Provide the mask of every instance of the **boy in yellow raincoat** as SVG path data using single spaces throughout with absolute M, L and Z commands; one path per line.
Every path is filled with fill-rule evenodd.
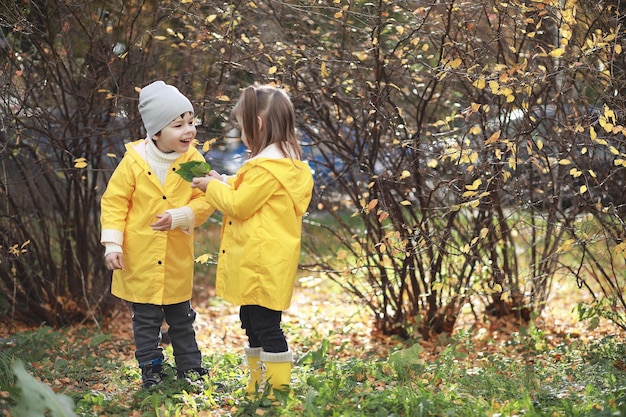
M 250 149 L 250 156 L 234 177 L 224 177 L 212 170 L 207 177 L 193 179 L 192 187 L 206 191 L 206 200 L 224 214 L 223 218 L 216 281 L 216 294 L 234 304 L 240 305 L 240 318 L 249 342 L 244 348 L 250 368 L 250 376 L 246 391 L 249 397 L 268 391 L 272 399 L 275 390 L 286 390 L 290 385 L 292 354 L 281 326 L 282 312 L 290 306 L 300 256 L 302 220 L 312 196 L 313 181 L 310 167 L 301 160 L 301 153 L 296 137 L 294 107 L 284 90 L 265 85 L 245 88 L 232 114 L 240 126 L 242 142 Z
M 193 189 L 175 172 L 184 161 L 204 160 L 199 151 L 192 146 L 196 133 L 193 107 L 190 101 L 173 86 L 157 81 L 141 89 L 139 97 L 139 109 L 148 137 L 126 145 L 126 153 L 111 177 L 101 202 L 101 241 L 105 247 L 105 260 L 107 268 L 113 271 L 112 294 L 131 303 L 134 338 L 136 347 L 135 356 L 142 371 L 142 385 L 146 389 L 162 382 L 163 351 L 160 346 L 163 318 L 167 322 L 177 369 L 178 378 L 190 379 L 208 373 L 204 368 L 193 325 L 196 314 L 191 305 L 194 264 L 194 227 L 203 223 L 214 210 L 208 203 L 200 190 Z

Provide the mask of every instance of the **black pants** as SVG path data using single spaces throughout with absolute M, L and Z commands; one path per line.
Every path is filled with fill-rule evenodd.
M 242 323 L 241 327 L 245 330 L 249 340 L 249 347 L 262 347 L 265 352 L 270 352 L 275 353 L 286 352 L 288 349 L 286 338 L 280 324 L 282 317 L 282 311 L 277 311 L 256 305 L 245 305 L 240 307 L 240 318 Z
M 159 306 L 161 305 L 132 303 L 132 321 L 136 348 L 135 356 L 140 365 L 154 360 L 163 359 L 163 352 L 160 345 L 161 339 L 161 328 L 164 318 L 169 326 L 168 334 L 171 340 L 176 366 L 179 371 L 184 371 L 201 366 L 201 353 L 197 344 L 195 332 L 193 325 L 197 314 L 191 307 L 190 300 L 178 304 Z

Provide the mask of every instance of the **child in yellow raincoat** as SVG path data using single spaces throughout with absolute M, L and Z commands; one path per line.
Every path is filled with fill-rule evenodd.
M 242 141 L 250 149 L 250 156 L 234 177 L 225 177 L 214 171 L 202 178 L 192 179 L 192 187 L 206 191 L 206 201 L 224 214 L 223 218 L 216 281 L 216 294 L 226 300 L 240 306 L 240 320 L 248 338 L 248 345 L 244 347 L 250 369 L 250 378 L 246 389 L 247 395 L 252 396 L 271 390 L 269 394 L 274 397 L 273 390 L 285 390 L 290 386 L 292 355 L 281 327 L 282 311 L 290 306 L 300 256 L 302 219 L 311 199 L 313 184 L 311 169 L 301 158 L 301 152 L 296 137 L 294 108 L 287 94 L 281 89 L 264 85 L 256 87 L 252 86 L 245 89 L 232 112 L 240 127 Z
M 133 329 L 136 348 L 135 356 L 142 371 L 142 386 L 148 388 L 162 381 L 163 350 L 160 346 L 162 322 L 166 321 L 175 359 L 178 378 L 190 379 L 208 373 L 204 368 L 193 325 L 196 314 L 191 305 L 194 264 L 194 227 L 203 223 L 214 210 L 207 202 L 202 192 L 190 188 L 176 172 L 181 163 L 194 160 L 204 160 L 199 151 L 192 146 L 196 133 L 193 107 L 190 101 L 173 86 L 157 81 L 141 89 L 139 97 L 139 109 L 148 137 L 126 145 L 126 153 L 111 177 L 101 201 L 101 241 L 105 247 L 105 260 L 107 268 L 113 271 L 112 294 L 131 303 Z

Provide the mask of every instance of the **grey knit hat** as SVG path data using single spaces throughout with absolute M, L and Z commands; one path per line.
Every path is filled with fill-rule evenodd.
M 162 81 L 155 81 L 141 89 L 139 96 L 139 109 L 147 134 L 149 138 L 158 133 L 171 122 L 185 112 L 195 112 L 191 103 L 176 87 L 167 84 Z

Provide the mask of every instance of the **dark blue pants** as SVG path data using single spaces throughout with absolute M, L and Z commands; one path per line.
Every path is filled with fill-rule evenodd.
M 249 340 L 249 346 L 253 348 L 256 347 L 262 347 L 265 352 L 279 353 L 288 351 L 288 345 L 283 331 L 281 327 L 282 311 L 273 310 L 257 305 L 245 305 L 240 307 L 240 318 L 242 325 L 241 327 L 245 330 Z
M 197 314 L 191 307 L 190 300 L 178 304 L 159 306 L 161 305 L 132 303 L 132 319 L 135 343 L 136 347 L 135 356 L 140 365 L 163 358 L 163 350 L 160 345 L 161 339 L 161 328 L 164 318 L 169 326 L 168 334 L 171 340 L 177 371 L 184 371 L 194 368 L 201 367 L 201 353 L 197 344 L 195 330 L 193 325 Z

